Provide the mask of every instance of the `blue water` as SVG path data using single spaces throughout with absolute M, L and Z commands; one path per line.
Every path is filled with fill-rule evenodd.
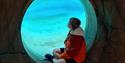
M 86 23 L 86 14 L 83 6 L 80 0 L 34 0 L 26 12 L 26 14 L 24 16 L 21 28 L 21 33 L 23 44 L 27 52 L 35 61 L 39 62 L 43 59 L 45 54 L 48 53 L 52 54 L 52 50 L 56 48 L 64 47 L 64 41 L 66 37 L 69 30 L 67 26 L 67 24 L 69 20 L 69 18 L 74 17 L 75 17 L 79 18 L 82 22 L 81 28 L 85 29 Z

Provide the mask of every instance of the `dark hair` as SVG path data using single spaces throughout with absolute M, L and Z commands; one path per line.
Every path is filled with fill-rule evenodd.
M 77 18 L 73 17 L 71 18 L 70 19 L 69 25 L 70 24 L 72 26 L 73 30 L 74 30 L 79 27 L 80 27 L 81 21 Z

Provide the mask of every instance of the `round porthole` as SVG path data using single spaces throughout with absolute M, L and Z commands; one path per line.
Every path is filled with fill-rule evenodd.
M 29 56 L 35 60 L 35 61 L 40 63 L 43 58 L 44 60 L 44 56 L 47 52 L 48 53 L 52 54 L 52 50 L 56 48 L 59 48 L 64 47 L 64 41 L 67 35 L 69 30 L 67 26 L 70 17 L 75 17 L 80 19 L 82 23 L 81 27 L 84 29 L 85 33 L 85 37 L 87 46 L 87 50 L 89 50 L 90 49 L 92 44 L 93 44 L 93 40 L 94 40 L 97 28 L 96 18 L 95 13 L 89 1 L 87 0 L 43 0 L 34 0 L 29 7 L 26 12 L 24 16 L 23 21 L 21 27 L 21 34 L 23 45 L 26 51 L 29 55 Z

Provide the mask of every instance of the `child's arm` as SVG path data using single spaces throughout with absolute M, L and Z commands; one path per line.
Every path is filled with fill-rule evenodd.
M 70 58 L 65 50 L 63 53 L 59 55 L 60 60 L 61 59 L 65 59 L 63 58 L 67 59 L 71 59 Z
M 69 59 L 70 58 L 67 53 L 67 52 L 65 51 L 70 50 L 71 46 L 69 41 L 68 40 L 65 44 L 66 49 L 65 49 L 63 53 L 59 55 L 59 58 L 65 58 Z
M 70 43 L 71 47 L 67 50 L 66 51 L 68 55 L 68 56 L 73 57 L 75 57 L 79 52 L 82 47 L 82 45 L 84 41 L 83 37 L 79 36 L 75 36 L 75 35 L 70 38 Z

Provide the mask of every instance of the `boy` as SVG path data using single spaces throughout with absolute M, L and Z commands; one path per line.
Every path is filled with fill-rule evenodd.
M 73 17 L 71 18 L 70 19 L 68 26 L 70 30 L 66 40 L 65 39 L 64 45 L 65 43 L 65 48 L 55 49 L 53 52 L 53 56 L 49 55 L 51 54 L 46 54 L 45 57 L 52 62 L 57 63 L 83 63 L 85 59 L 86 55 L 86 46 L 84 36 L 83 32 L 84 33 L 81 27 L 80 26 L 81 23 L 79 19 Z

